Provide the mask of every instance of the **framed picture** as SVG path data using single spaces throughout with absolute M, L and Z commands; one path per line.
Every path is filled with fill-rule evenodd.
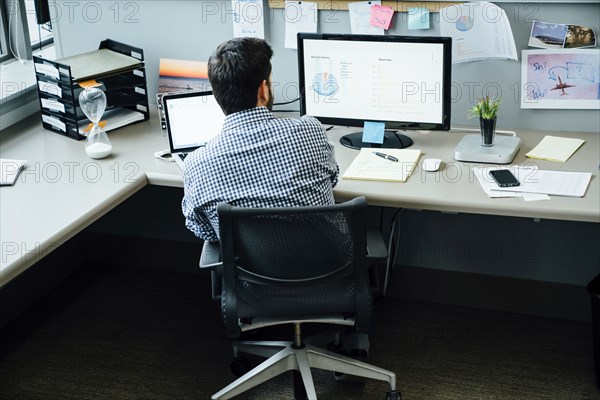
M 521 85 L 522 89 L 521 102 L 521 108 L 556 109 L 600 109 L 600 49 L 548 49 L 544 50 L 522 50 L 522 64 Z

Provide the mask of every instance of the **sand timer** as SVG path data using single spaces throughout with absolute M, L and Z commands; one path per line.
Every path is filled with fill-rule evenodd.
M 112 150 L 112 146 L 105 131 L 99 126 L 99 122 L 106 108 L 106 96 L 103 91 L 97 88 L 87 88 L 79 94 L 79 102 L 82 109 L 87 118 L 91 121 L 93 125 L 87 137 L 86 142 L 85 149 L 88 156 L 94 159 L 99 159 L 104 158 L 111 154 Z

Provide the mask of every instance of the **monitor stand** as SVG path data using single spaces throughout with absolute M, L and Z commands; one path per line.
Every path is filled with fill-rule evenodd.
M 374 143 L 367 143 L 362 141 L 363 133 L 362 131 L 348 134 L 340 138 L 340 143 L 345 146 L 354 149 L 360 149 L 364 147 L 371 148 L 383 148 L 400 149 L 409 147 L 413 144 L 413 140 L 407 136 L 396 132 L 397 131 L 390 131 L 386 130 L 384 133 L 384 140 L 382 144 Z
M 490 147 L 485 147 L 481 146 L 481 134 L 471 134 L 465 135 L 455 148 L 454 158 L 459 161 L 487 163 L 502 164 L 508 164 L 512 162 L 516 155 L 519 149 L 521 138 L 514 136 L 506 136 L 495 134 L 494 146 Z

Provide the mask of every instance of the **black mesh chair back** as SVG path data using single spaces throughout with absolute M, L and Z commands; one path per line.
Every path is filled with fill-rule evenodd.
M 356 329 L 365 331 L 369 329 L 372 316 L 370 292 L 366 260 L 366 239 L 365 216 L 367 204 L 365 198 L 361 197 L 345 203 L 326 206 L 258 209 L 240 208 L 224 204 L 218 206 L 223 266 L 222 312 L 228 335 L 234 337 L 239 336 L 240 330 L 237 319 L 251 319 L 261 317 L 283 317 L 300 320 L 304 316 L 330 315 L 334 313 L 350 315 L 356 319 Z

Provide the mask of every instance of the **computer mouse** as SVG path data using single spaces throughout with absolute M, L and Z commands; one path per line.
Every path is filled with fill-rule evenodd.
M 440 167 L 442 162 L 442 160 L 437 158 L 428 158 L 423 160 L 422 165 L 423 170 L 427 171 L 428 172 L 433 172 L 437 171 Z

